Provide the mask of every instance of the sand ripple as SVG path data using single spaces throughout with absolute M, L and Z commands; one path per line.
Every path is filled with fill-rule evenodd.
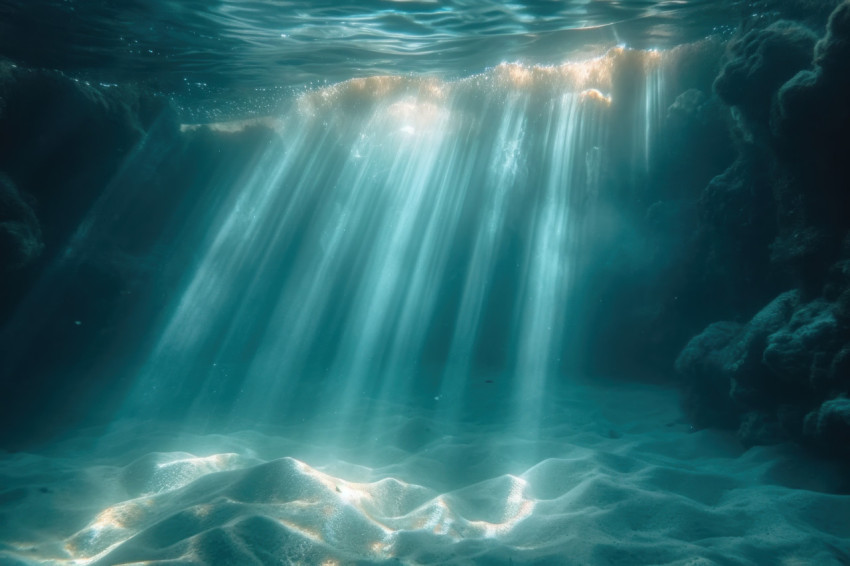
M 692 433 L 659 413 L 641 424 L 628 414 L 628 424 L 595 411 L 591 420 L 577 418 L 534 441 L 506 431 L 470 426 L 461 433 L 443 430 L 424 415 L 387 418 L 384 441 L 368 450 L 358 446 L 328 448 L 281 434 L 184 435 L 167 443 L 153 432 L 143 446 L 180 445 L 193 450 L 146 451 L 123 429 L 101 438 L 101 453 L 85 454 L 72 444 L 74 454 L 7 454 L 0 462 L 0 564 L 249 564 L 454 564 L 675 565 L 850 564 L 850 496 L 830 493 L 841 484 L 838 472 L 787 447 L 741 449 L 721 433 Z M 421 433 L 410 441 L 411 426 Z

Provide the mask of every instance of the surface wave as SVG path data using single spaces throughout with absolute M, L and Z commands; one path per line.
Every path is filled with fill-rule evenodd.
M 112 2 L 10 0 L 0 4 L 0 53 L 26 65 L 55 68 L 107 82 L 147 79 L 165 90 L 188 94 L 216 88 L 283 89 L 311 87 L 365 76 L 408 73 L 437 75 L 445 79 L 467 76 L 506 61 L 530 64 L 558 64 L 592 44 L 606 48 L 622 43 L 635 48 L 668 48 L 729 30 L 736 25 L 737 1 L 677 0 L 608 0 L 532 3 L 456 0 L 449 2 L 372 0 L 367 2 L 348 3 L 269 0 L 239 1 L 124 0 Z

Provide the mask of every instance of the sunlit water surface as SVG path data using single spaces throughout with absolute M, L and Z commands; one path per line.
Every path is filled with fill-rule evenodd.
M 143 81 L 180 100 L 185 112 L 207 117 L 268 113 L 295 90 L 309 89 L 359 77 L 415 74 L 455 80 L 504 63 L 553 65 L 597 55 L 618 44 L 637 49 L 665 49 L 711 36 L 729 36 L 743 15 L 769 11 L 769 1 L 752 6 L 739 0 L 573 0 L 565 2 L 417 1 L 320 2 L 267 0 L 167 1 L 122 0 L 115 2 L 5 0 L 0 3 L 0 52 L 27 64 L 63 69 L 102 84 Z

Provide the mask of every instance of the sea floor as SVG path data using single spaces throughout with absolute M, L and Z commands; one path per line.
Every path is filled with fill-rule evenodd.
M 317 422 L 213 434 L 192 426 L 122 421 L 104 429 L 87 429 L 32 453 L 0 453 L 0 565 L 177 564 L 246 565 L 452 564 L 457 565 L 850 565 L 850 496 L 832 493 L 844 481 L 839 470 L 790 446 L 742 448 L 731 434 L 708 430 L 694 431 L 681 416 L 676 393 L 663 387 L 610 382 L 575 382 L 552 398 L 537 431 L 500 425 L 498 418 L 479 418 L 449 425 L 430 408 L 389 407 L 361 417 L 356 441 L 351 427 Z

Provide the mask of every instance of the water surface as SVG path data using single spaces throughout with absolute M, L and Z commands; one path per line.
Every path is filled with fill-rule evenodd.
M 663 49 L 732 31 L 743 13 L 757 9 L 737 0 L 590 0 L 514 2 L 455 0 L 448 2 L 375 0 L 358 2 L 255 0 L 192 0 L 48 1 L 6 0 L 0 3 L 0 52 L 27 65 L 61 69 L 102 84 L 143 81 L 183 101 L 225 99 L 237 114 L 264 113 L 269 103 L 290 93 L 360 77 L 380 75 L 427 75 L 450 80 L 481 72 L 505 62 L 538 65 L 560 64 L 567 60 L 597 55 L 618 44 L 638 49 Z

